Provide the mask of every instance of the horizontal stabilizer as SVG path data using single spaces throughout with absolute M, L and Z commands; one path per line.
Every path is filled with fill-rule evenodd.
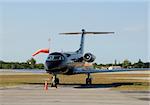
M 84 32 L 84 34 L 114 34 L 114 32 Z M 69 32 L 67 33 L 60 33 L 58 34 L 67 35 L 74 35 L 83 34 L 83 32 Z
M 67 32 L 69 33 L 58 33 L 64 35 L 77 34 L 82 34 L 82 32 L 69 32 L 71 33 Z

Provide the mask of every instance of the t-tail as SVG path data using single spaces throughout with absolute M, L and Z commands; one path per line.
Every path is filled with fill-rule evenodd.
M 80 47 L 76 52 L 76 53 L 81 54 L 83 55 L 84 53 L 84 44 L 85 34 L 90 34 L 88 35 L 97 34 L 112 34 L 115 32 L 87 32 L 83 29 L 82 28 L 82 32 L 71 32 L 67 33 L 69 32 L 65 33 L 61 33 L 59 34 L 72 35 L 76 35 L 81 34 L 81 38 Z

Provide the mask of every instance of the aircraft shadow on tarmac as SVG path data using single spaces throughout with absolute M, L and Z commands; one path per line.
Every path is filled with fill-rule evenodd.
M 61 85 L 65 85 L 63 86 L 68 85 L 72 86 L 71 85 L 74 87 L 73 88 L 83 89 L 88 88 L 109 88 L 116 87 L 124 85 L 133 85 L 133 83 L 113 83 L 111 84 L 93 84 L 89 85 L 83 84 L 59 84 Z
M 92 88 L 109 88 L 122 86 L 129 85 L 134 85 L 134 83 L 128 82 L 124 82 L 122 83 L 118 83 L 104 84 L 93 84 L 89 85 L 83 84 L 78 83 L 80 84 L 76 83 L 61 83 L 57 86 L 60 87 L 58 86 L 63 87 L 71 87 L 79 89 Z M 43 85 L 43 83 L 30 83 L 28 84 L 35 85 Z

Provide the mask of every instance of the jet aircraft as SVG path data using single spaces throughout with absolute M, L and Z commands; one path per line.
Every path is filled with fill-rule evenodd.
M 83 28 L 81 32 L 59 33 L 62 35 L 76 35 L 81 34 L 81 40 L 79 49 L 73 52 L 54 52 L 50 53 L 51 52 L 47 49 L 42 49 L 34 53 L 33 56 L 37 55 L 37 54 L 42 52 L 43 53 L 49 53 L 47 59 L 46 58 L 45 64 L 46 72 L 53 75 L 51 83 L 51 87 L 57 87 L 57 86 L 59 83 L 59 77 L 58 79 L 57 74 L 71 75 L 80 74 L 86 74 L 87 76 L 86 80 L 85 80 L 87 85 L 92 84 L 92 79 L 90 74 L 93 73 L 113 72 L 130 71 L 135 71 L 140 69 L 123 69 L 125 68 L 117 69 L 110 69 L 112 70 L 106 69 L 97 69 L 86 67 L 84 67 L 84 65 L 86 62 L 90 63 L 94 62 L 94 61 L 96 57 L 91 53 L 84 53 L 84 43 L 85 35 L 100 34 L 114 34 L 114 32 L 86 32 Z

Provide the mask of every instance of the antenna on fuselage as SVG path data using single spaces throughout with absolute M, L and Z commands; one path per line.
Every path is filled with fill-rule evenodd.
M 51 38 L 48 38 L 48 43 L 49 41 L 48 45 L 49 43 L 49 52 L 51 48 Z
M 84 44 L 85 34 L 90 34 L 88 35 L 97 34 L 114 34 L 114 32 L 87 32 L 83 29 L 82 28 L 82 32 L 71 32 L 65 33 L 61 33 L 59 34 L 68 35 L 76 35 L 81 34 L 81 38 L 80 47 L 76 52 L 77 53 L 79 53 L 83 55 L 84 51 Z

